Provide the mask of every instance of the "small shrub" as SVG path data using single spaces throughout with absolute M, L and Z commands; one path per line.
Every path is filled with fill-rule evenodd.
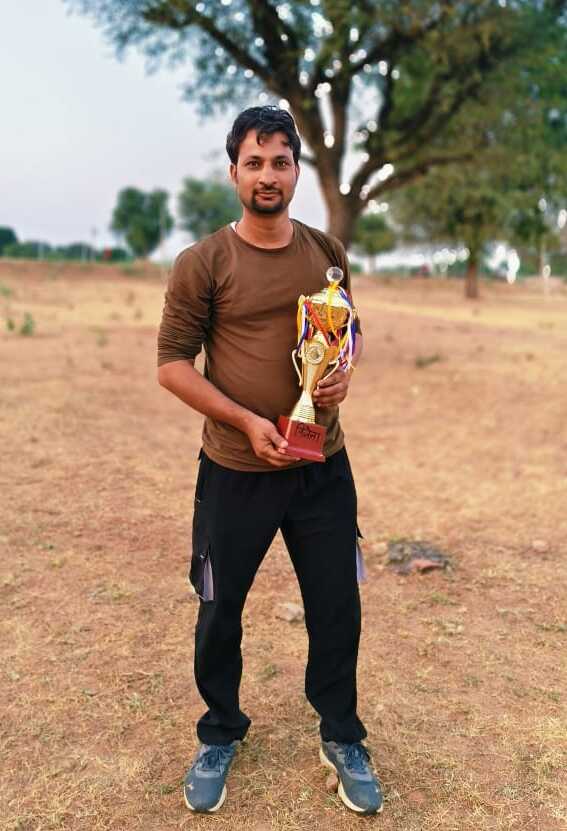
M 19 334 L 23 336 L 33 336 L 35 329 L 35 322 L 33 316 L 28 312 L 24 312 L 24 319 L 19 331 Z
M 124 274 L 128 276 L 144 276 L 144 269 L 138 265 L 132 262 L 128 262 L 120 266 L 120 271 Z
M 425 368 L 430 365 L 443 360 L 442 356 L 437 353 L 431 355 L 425 356 L 419 356 L 415 358 L 415 363 L 416 368 Z

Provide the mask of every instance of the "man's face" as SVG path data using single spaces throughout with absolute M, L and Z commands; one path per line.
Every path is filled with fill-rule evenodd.
M 230 176 L 236 186 L 238 198 L 251 213 L 267 215 L 274 215 L 285 211 L 293 197 L 299 173 L 299 166 L 294 163 L 293 154 L 284 133 L 278 132 L 263 136 L 259 145 L 256 130 L 249 130 L 240 146 L 237 165 L 230 164 Z

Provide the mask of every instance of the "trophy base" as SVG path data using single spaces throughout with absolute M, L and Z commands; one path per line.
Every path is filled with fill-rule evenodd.
M 322 451 L 327 431 L 322 425 L 295 420 L 285 416 L 280 416 L 277 423 L 278 430 L 286 439 L 289 443 L 284 453 L 298 458 L 318 462 L 326 462 Z

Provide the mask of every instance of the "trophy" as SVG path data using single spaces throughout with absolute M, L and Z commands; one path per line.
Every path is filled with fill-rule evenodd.
M 292 360 L 299 378 L 299 384 L 302 388 L 301 396 L 289 416 L 280 416 L 277 423 L 279 431 L 287 440 L 286 454 L 311 461 L 325 462 L 323 450 L 327 428 L 316 423 L 316 414 L 312 395 L 319 381 L 330 376 L 337 368 L 347 370 L 351 367 L 356 335 L 355 330 L 356 311 L 348 294 L 340 285 L 344 273 L 337 267 L 330 267 L 325 274 L 330 286 L 309 297 L 301 295 L 298 300 L 298 344 L 292 352 Z M 301 362 L 301 369 L 298 365 L 299 358 Z

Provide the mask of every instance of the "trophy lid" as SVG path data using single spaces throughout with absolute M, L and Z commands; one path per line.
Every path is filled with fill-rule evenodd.
M 329 305 L 329 296 L 331 293 L 331 300 L 330 304 L 332 308 L 341 309 L 349 309 L 350 307 L 347 301 L 345 301 L 338 291 L 330 292 L 330 286 L 311 296 L 312 303 L 316 305 Z M 330 285 L 334 283 L 340 283 L 344 276 L 343 270 L 338 267 L 334 266 L 328 268 L 325 274 L 326 278 Z
M 341 268 L 336 266 L 328 268 L 326 272 L 326 278 L 329 283 L 337 282 L 339 283 L 343 280 L 344 274 Z

